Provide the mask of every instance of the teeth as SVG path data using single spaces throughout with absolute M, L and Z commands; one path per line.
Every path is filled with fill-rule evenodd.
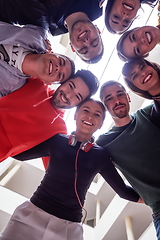
M 79 35 L 79 38 L 83 38 L 85 35 L 87 31 L 83 32 L 83 33 Z
M 129 10 L 133 10 L 133 7 L 130 6 L 124 3 L 123 6 Z
M 151 35 L 148 33 L 146 33 L 146 37 L 147 37 L 149 43 L 151 43 Z
M 64 103 L 68 103 L 64 96 L 62 95 L 64 94 L 61 94 L 61 98 Z
M 92 126 L 93 124 L 89 122 L 85 121 L 82 121 L 86 124 Z
M 144 79 L 143 83 L 145 83 L 151 78 L 151 74 L 150 74 Z
M 51 62 L 50 61 L 49 68 L 49 74 L 53 73 L 52 72 L 53 67 Z

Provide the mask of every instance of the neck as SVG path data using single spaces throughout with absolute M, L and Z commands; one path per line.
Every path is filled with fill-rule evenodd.
M 22 69 L 23 73 L 29 76 L 36 77 L 38 77 L 36 74 L 35 70 L 36 66 L 36 61 L 39 57 L 39 54 L 27 54 L 24 59 L 24 60 L 22 64 Z
M 68 30 L 69 32 L 71 31 L 72 27 L 76 21 L 77 22 L 79 20 L 90 20 L 86 14 L 82 12 L 77 12 L 75 13 L 74 13 L 68 16 L 65 20 L 65 26 Z
M 127 125 L 129 122 L 130 124 L 131 118 L 128 114 L 126 117 L 122 118 L 113 118 L 114 122 L 116 127 L 121 127 Z
M 83 142 L 85 141 L 89 141 L 91 139 L 92 135 L 93 134 L 83 133 L 77 129 L 76 129 L 75 133 L 74 133 L 78 141 Z
M 154 85 L 148 92 L 151 96 L 160 95 L 160 81 L 158 81 L 157 84 Z

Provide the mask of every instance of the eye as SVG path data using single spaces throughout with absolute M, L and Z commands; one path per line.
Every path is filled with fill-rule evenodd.
M 133 80 L 135 80 L 138 76 L 138 74 L 136 74 L 133 76 Z
M 79 95 L 76 95 L 76 98 L 79 100 L 77 101 L 81 101 L 81 99 Z
M 140 55 L 141 53 L 139 46 L 138 48 L 137 46 L 136 51 L 137 55 Z
M 93 115 L 97 116 L 95 117 L 100 117 L 100 114 L 97 113 Z
M 64 59 L 60 57 L 60 66 L 65 66 L 65 60 Z
M 140 64 L 139 68 L 141 69 L 139 70 L 143 70 L 145 66 L 145 64 Z
M 73 87 L 72 83 L 69 83 L 70 90 L 71 88 L 73 91 Z
M 108 98 L 104 101 L 107 102 L 111 100 L 112 100 L 111 96 L 110 98 Z
M 96 47 L 98 44 L 99 40 L 97 38 L 92 42 L 91 43 L 92 47 Z
M 79 53 L 82 54 L 87 54 L 88 50 L 88 49 L 89 48 L 85 47 L 81 49 L 80 49 Z
M 89 111 L 87 109 L 83 109 L 84 112 L 88 113 Z
M 119 19 L 118 15 L 114 15 L 112 16 L 116 19 Z
M 130 38 L 131 42 L 137 41 L 136 40 L 136 38 L 135 34 L 132 34 Z
M 117 96 L 119 97 L 124 96 L 124 93 L 119 93 Z

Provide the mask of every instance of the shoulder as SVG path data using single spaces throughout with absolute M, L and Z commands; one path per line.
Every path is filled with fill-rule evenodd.
M 159 1 L 160 0 L 140 0 L 140 3 L 143 4 L 143 3 L 147 4 L 152 7 L 155 7 L 156 5 Z

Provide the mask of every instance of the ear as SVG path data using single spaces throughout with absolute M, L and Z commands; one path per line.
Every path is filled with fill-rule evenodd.
M 72 52 L 75 52 L 75 50 L 71 43 L 70 44 L 70 45 Z
M 97 26 L 96 24 L 95 26 L 96 28 L 98 33 L 101 34 L 101 31 L 100 30 Z
M 127 92 L 127 97 L 129 102 L 131 102 L 131 100 L 129 94 Z
M 74 115 L 74 120 L 78 119 L 77 118 L 77 110 Z

